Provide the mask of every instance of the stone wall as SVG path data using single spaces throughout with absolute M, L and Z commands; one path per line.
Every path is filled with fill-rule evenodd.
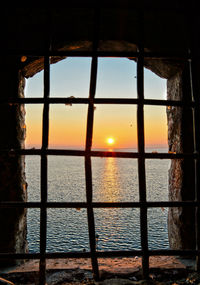
M 145 66 L 160 77 L 167 79 L 167 100 L 182 100 L 187 103 L 187 102 L 191 101 L 190 76 L 187 62 L 163 60 L 145 60 Z M 169 107 L 167 109 L 168 133 L 168 143 L 170 152 L 181 153 L 190 153 L 194 151 L 193 134 L 193 116 L 191 108 L 181 107 Z M 195 249 L 195 227 L 194 223 L 195 219 L 195 209 L 188 207 L 173 208 L 169 208 L 168 221 L 168 230 L 170 249 Z M 186 160 L 180 159 L 172 159 L 169 171 L 169 201 L 183 201 L 194 200 L 195 196 L 194 175 L 194 162 L 191 158 Z
M 168 137 L 169 151 L 179 153 L 189 153 L 193 152 L 193 117 L 191 108 L 173 107 L 167 107 L 168 129 Z M 175 249 L 195 249 L 195 227 L 194 223 L 195 217 L 195 209 L 190 207 L 169 208 L 168 223 L 168 229 L 170 248 Z M 183 201 L 194 200 L 195 196 L 194 179 L 194 161 L 191 159 L 176 159 L 171 161 L 171 166 L 169 172 L 169 201 Z M 167 99 L 172 100 L 182 100 L 186 102 L 191 100 L 190 84 L 189 80 L 190 80 L 188 69 L 186 65 L 182 70 L 167 80 Z
M 24 156 L 17 156 L 12 154 L 0 152 L 0 201 L 20 201 L 24 202 L 27 201 L 27 186 L 25 178 L 25 163 Z M 27 230 L 26 223 L 26 209 L 15 208 L 5 209 L 0 208 L 0 224 L 1 228 L 0 241 L 0 252 L 5 253 L 9 252 L 14 253 L 22 253 L 26 252 L 28 248 L 27 244 L 26 235 Z M 0 105 L 0 129 L 1 133 L 0 142 L 0 150 L 5 150 L 19 149 L 24 147 L 24 143 L 26 130 L 25 127 L 25 110 L 23 105 L 12 104 L 8 105 Z M 24 79 L 18 71 L 16 58 L 12 57 L 5 60 L 2 56 L 0 59 L 2 72 L 1 73 L 1 98 L 15 98 L 24 96 Z M 0 265 L 1 266 L 12 265 L 10 264 L 15 263 L 11 260 L 4 261 Z

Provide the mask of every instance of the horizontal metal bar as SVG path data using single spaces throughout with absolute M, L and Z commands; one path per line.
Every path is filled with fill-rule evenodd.
M 59 253 L 61 252 L 50 253 L 46 253 L 42 254 L 38 252 L 39 253 L 0 253 L 0 258 L 19 259 L 40 259 L 41 256 L 47 258 L 51 259 L 62 258 L 88 258 L 91 256 L 90 252 L 67 252 Z
M 146 207 L 150 208 L 163 207 L 161 208 L 170 207 L 200 207 L 200 203 L 196 201 L 148 201 L 146 202 L 92 202 L 91 204 L 93 208 L 139 208 Z M 49 202 L 45 203 L 45 208 L 73 208 L 79 210 L 83 208 L 87 208 L 88 206 L 87 202 Z M 15 201 L 17 202 L 0 202 L 0 208 L 41 208 L 43 203 L 39 202 L 19 202 Z
M 5 259 L 9 258 L 10 259 L 17 259 L 15 260 L 20 259 L 40 259 L 41 254 L 39 253 L 0 253 L 0 259 Z
M 146 99 L 140 100 L 136 98 L 95 98 L 94 100 L 94 104 L 133 104 L 137 105 L 142 102 L 144 106 L 145 105 L 161 106 L 165 106 L 167 107 L 169 106 L 182 107 L 184 106 L 189 108 L 191 107 L 195 107 L 195 103 L 191 101 L 192 102 L 187 102 L 187 103 L 183 101 L 169 100 L 150 99 Z
M 100 57 L 113 57 L 138 58 L 138 57 L 140 53 L 137 51 L 99 51 L 101 50 L 94 51 L 90 50 L 86 51 L 74 50 L 68 50 L 64 51 L 52 50 L 47 52 L 46 50 L 13 50 L 12 49 L 4 51 L 4 54 L 9 55 L 22 56 L 26 55 L 27 56 L 33 57 L 54 56 L 78 57 L 91 57 L 95 56 Z M 182 51 L 176 52 L 150 52 L 144 51 L 144 58 L 155 59 L 175 59 L 182 60 L 191 59 L 191 56 L 187 51 L 183 52 Z
M 46 154 L 44 155 L 61 156 L 84 156 L 88 155 L 88 152 L 81 150 L 58 149 L 37 149 L 34 148 L 30 149 L 10 149 L 12 150 L 2 149 L 0 150 L 0 154 L 1 154 L 5 153 L 11 156 L 20 155 L 41 155 Z M 197 153 L 160 153 L 155 151 L 150 153 L 147 152 L 143 154 L 144 158 L 149 159 L 199 159 L 200 155 Z M 140 157 L 140 154 L 137 152 L 128 152 L 122 151 L 124 152 L 116 151 L 94 151 L 89 151 L 89 155 L 93 157 L 110 157 L 127 158 L 131 158 L 135 159 Z
M 160 250 L 160 249 L 158 250 L 148 250 L 148 251 L 144 253 L 146 254 L 147 252 L 148 256 L 190 256 L 188 255 L 194 256 L 199 254 L 200 250 L 176 250 L 164 249 Z M 143 255 L 143 251 L 141 250 L 134 250 L 132 251 L 115 251 L 103 252 L 97 251 L 97 256 L 98 258 L 102 257 L 106 258 L 113 257 L 128 257 L 137 256 L 141 256 Z
M 37 98 L 24 98 L 6 99 L 0 99 L 0 104 L 8 104 L 12 106 L 12 104 L 42 104 L 46 103 L 51 104 L 83 104 L 89 104 L 91 99 L 87 98 L 74 98 L 68 97 L 52 97 L 44 99 L 45 98 L 39 97 Z M 194 102 L 190 102 L 171 100 L 167 100 L 147 99 L 143 99 L 143 101 L 142 101 L 144 105 L 163 106 L 188 107 L 188 108 L 192 107 L 192 108 L 196 106 Z M 135 98 L 94 98 L 93 100 L 94 104 L 116 104 L 129 105 L 131 104 L 136 105 L 139 103 L 139 99 Z
M 89 98 L 82 98 L 58 97 L 51 97 L 47 98 L 39 97 L 35 98 L 31 97 L 33 98 L 15 98 L 7 100 L 8 99 L 0 99 L 0 104 L 8 104 L 12 106 L 12 104 L 42 104 L 46 103 L 51 104 L 72 104 L 70 103 L 77 104 L 88 104 L 89 102 Z
M 167 250 L 163 249 L 158 249 L 160 250 L 149 250 L 148 252 L 149 256 L 195 256 L 199 255 L 200 251 L 200 250 L 188 250 L 190 249 L 184 250 L 177 250 L 165 249 Z
M 4 150 L 0 150 L 0 154 L 5 153 L 9 154 L 10 156 L 19 155 L 40 155 L 47 154 L 45 155 L 65 156 L 85 156 L 86 152 L 82 150 L 71 150 L 65 149 L 67 150 L 61 149 L 40 149 L 32 148 L 30 149 L 18 149 Z
M 187 256 L 191 255 L 192 256 L 196 256 L 200 254 L 200 250 L 180 250 L 161 249 L 157 250 L 148 250 L 147 254 L 149 255 L 147 256 Z M 98 258 L 125 257 L 129 257 L 140 256 L 144 255 L 142 250 L 131 250 L 129 251 L 97 251 L 96 254 Z M 45 253 L 44 255 L 46 259 L 68 258 L 87 258 L 91 257 L 91 253 L 89 252 L 61 252 L 63 253 L 57 252 L 52 252 L 48 253 Z M 24 254 L 16 253 L 0 253 L 0 259 L 7 259 L 5 258 L 13 259 L 40 259 L 41 255 L 40 253 L 22 253 Z

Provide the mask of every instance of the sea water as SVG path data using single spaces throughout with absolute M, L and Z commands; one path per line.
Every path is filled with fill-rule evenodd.
M 93 202 L 139 202 L 138 166 L 137 159 L 109 157 L 104 158 L 92 157 L 92 170 Z M 140 232 L 140 208 L 96 208 L 94 210 L 97 250 L 109 251 L 110 250 L 130 250 L 141 249 Z M 89 250 L 89 241 L 86 209 L 56 209 L 47 209 L 47 252 L 85 251 Z M 48 156 L 48 202 L 86 202 L 86 197 L 84 157 L 65 156 Z M 168 201 L 168 172 L 170 165 L 170 160 L 152 159 L 146 159 L 146 181 L 147 201 Z M 161 248 L 165 249 L 169 247 L 167 224 L 168 208 L 148 208 L 148 241 L 149 249 L 157 249 Z M 26 177 L 28 185 L 28 201 L 40 201 L 40 156 L 26 156 Z M 28 209 L 27 222 L 28 220 L 28 240 L 30 252 L 39 252 L 39 239 L 40 209 Z

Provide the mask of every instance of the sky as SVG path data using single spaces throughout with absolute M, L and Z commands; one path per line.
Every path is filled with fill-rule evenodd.
M 109 105 L 97 104 L 94 113 L 93 144 L 91 148 L 96 149 L 107 148 L 118 149 L 137 148 L 137 130 L 136 109 L 136 105 Z M 49 118 L 50 122 L 49 129 L 49 148 L 62 148 L 85 149 L 85 142 L 87 118 L 87 104 L 73 104 L 72 106 L 61 104 L 52 104 L 50 108 Z M 131 60 L 123 58 L 99 58 L 98 62 L 96 98 L 137 98 L 136 80 L 136 63 Z M 91 58 L 70 58 L 70 57 L 55 64 L 52 64 L 50 68 L 50 97 L 68 97 L 72 96 L 76 97 L 87 98 L 89 94 L 89 89 L 91 62 Z M 146 148 L 153 147 L 153 148 L 166 147 L 167 143 L 167 131 L 166 106 L 144 106 L 145 143 Z M 35 147 L 40 149 L 42 140 L 42 105 L 30 105 L 26 104 L 26 147 L 29 148 Z M 144 95 L 146 99 L 166 99 L 166 80 L 160 78 L 149 70 L 145 69 L 144 74 Z M 25 97 L 43 97 L 43 71 L 37 74 L 33 77 L 26 80 Z M 110 146 L 107 141 L 111 137 L 113 140 Z

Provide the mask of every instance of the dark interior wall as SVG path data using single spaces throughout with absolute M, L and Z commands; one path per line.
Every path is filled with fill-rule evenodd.
M 141 32 L 144 31 L 144 46 L 153 51 L 174 52 L 184 51 L 188 47 L 190 39 L 188 36 L 188 25 L 190 13 L 190 7 L 176 4 L 177 1 L 168 1 L 167 6 L 154 0 L 146 1 L 125 1 L 101 1 L 99 24 L 99 40 L 100 38 L 99 48 L 102 49 L 105 41 L 126 41 L 130 43 L 137 44 L 141 38 Z M 1 34 L 1 38 L 4 43 L 3 51 L 18 51 L 26 53 L 26 51 L 44 51 L 46 47 L 45 41 L 50 34 L 51 37 L 51 46 L 53 50 L 61 49 L 65 46 L 70 45 L 74 42 L 88 41 L 88 50 L 92 47 L 91 41 L 94 35 L 94 22 L 96 18 L 94 11 L 94 6 L 89 8 L 88 1 L 84 1 L 84 6 L 82 1 L 75 1 L 74 6 L 52 7 L 54 8 L 23 7 L 7 8 L 2 6 L 2 15 L 1 19 L 2 23 L 0 27 Z M 141 17 L 140 9 L 142 9 L 144 21 L 144 25 L 141 24 L 140 15 Z M 101 41 L 103 41 L 103 45 L 101 47 Z
M 11 153 L 12 149 L 19 149 L 24 148 L 25 132 L 25 111 L 23 105 L 9 104 L 0 105 L 0 129 L 1 133 L 0 140 L 0 150 L 5 150 L 8 152 L 0 153 L 0 201 L 10 202 L 19 201 L 23 202 L 27 201 L 27 186 L 25 178 L 25 167 L 24 156 L 18 156 Z M 0 241 L 0 252 L 27 252 L 26 229 L 26 209 L 4 209 L 0 208 L 0 224 L 1 228 Z M 1 84 L 1 99 L 6 98 L 4 99 L 23 97 L 24 83 L 24 79 L 21 75 L 17 67 L 17 62 L 15 57 L 6 58 L 1 56 L 0 58 L 1 70 L 0 74 Z M 0 265 L 5 265 L 6 261 L 4 260 Z

